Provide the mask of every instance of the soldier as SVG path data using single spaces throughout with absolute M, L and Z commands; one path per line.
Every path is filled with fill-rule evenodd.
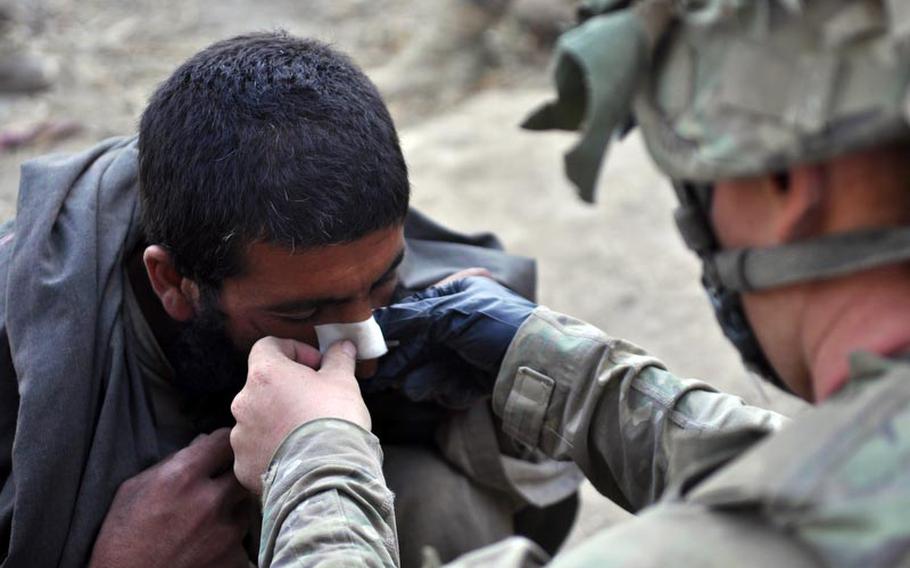
M 775 413 L 753 408 L 698 381 L 677 378 L 644 351 L 581 322 L 526 302 L 488 280 L 472 278 L 449 284 L 386 309 L 377 315 L 387 337 L 424 330 L 425 341 L 403 345 L 383 362 L 382 376 L 403 376 L 446 349 L 497 378 L 488 385 L 505 434 L 554 458 L 574 460 L 601 493 L 640 514 L 633 520 L 605 530 L 554 562 L 564 566 L 663 565 L 771 566 L 890 566 L 910 563 L 910 270 L 910 160 L 910 4 L 902 0 L 728 0 L 627 2 L 604 0 L 589 3 L 590 20 L 561 39 L 557 69 L 560 98 L 529 120 L 532 127 L 587 128 L 581 143 L 566 157 L 569 173 L 590 200 L 600 158 L 612 134 L 634 117 L 658 166 L 674 181 L 681 203 L 676 219 L 686 241 L 704 261 L 703 280 L 723 328 L 749 365 L 816 406 L 788 423 Z M 266 522 L 260 566 L 281 566 L 342 556 L 380 565 L 397 561 L 391 495 L 382 484 L 378 446 L 352 374 L 353 349 L 338 343 L 323 359 L 300 344 L 264 339 L 253 350 L 247 385 L 233 404 L 235 468 L 242 483 L 262 490 Z M 511 539 L 460 559 L 455 566 L 537 566 L 548 559 L 528 541 Z

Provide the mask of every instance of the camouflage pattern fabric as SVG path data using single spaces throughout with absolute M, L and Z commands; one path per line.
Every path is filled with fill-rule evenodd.
M 262 539 L 258 566 L 308 566 L 335 561 L 334 565 L 395 566 L 399 564 L 392 495 L 382 475 L 382 452 L 377 438 L 354 424 L 340 420 L 324 419 L 305 424 L 290 434 L 279 447 L 264 478 Z
M 553 458 L 575 460 L 600 492 L 634 511 L 656 504 L 628 527 L 644 527 L 641 540 L 590 549 L 593 556 L 575 564 L 602 566 L 628 559 L 633 544 L 638 556 L 660 558 L 661 541 L 690 546 L 690 552 L 730 559 L 746 548 L 755 561 L 795 558 L 791 539 L 778 543 L 776 529 L 762 538 L 749 536 L 764 525 L 752 518 L 723 532 L 724 521 L 705 504 L 688 504 L 689 494 L 701 479 L 740 456 L 787 423 L 779 414 L 745 405 L 739 398 L 717 392 L 704 382 L 674 377 L 655 359 L 633 345 L 607 336 L 582 322 L 539 308 L 520 330 L 505 359 L 494 393 L 494 408 L 502 418 L 504 430 L 520 442 L 538 447 Z M 318 421 L 305 425 L 289 436 L 277 452 L 265 480 L 263 533 L 260 566 L 305 566 L 332 559 L 345 566 L 353 561 L 371 565 L 394 564 L 397 539 L 389 492 L 383 483 L 379 443 L 371 434 L 342 421 Z M 515 538 L 457 560 L 454 566 L 531 566 L 543 563 L 546 556 L 529 541 Z M 723 542 L 732 539 L 730 531 L 746 540 L 742 544 L 730 543 L 726 557 L 701 545 L 692 535 L 671 538 L 647 530 L 645 519 L 657 518 L 660 511 L 667 511 L 657 524 L 662 530 L 699 531 L 699 518 L 718 527 L 704 536 Z M 764 556 L 756 555 L 762 544 L 775 543 Z
M 635 519 L 606 530 L 552 562 L 553 566 L 589 567 L 693 565 L 708 566 L 895 566 L 910 562 L 910 362 L 862 354 L 853 356 L 850 384 L 837 395 L 788 424 L 780 415 L 744 405 L 738 398 L 718 393 L 702 382 L 677 378 L 637 347 L 609 337 L 589 325 L 540 308 L 522 328 L 507 355 L 496 386 L 495 401 L 506 431 L 555 457 L 574 459 L 601 493 L 623 500 L 632 510 L 647 506 Z M 333 561 L 340 565 L 395 565 L 396 538 L 391 495 L 383 483 L 378 442 L 372 435 L 346 422 L 325 420 L 307 424 L 290 435 L 276 454 L 265 480 L 265 521 L 260 566 L 304 566 Z M 513 538 L 465 556 L 448 566 L 501 568 L 542 566 L 547 557 L 528 540 Z
M 566 156 L 567 174 L 585 199 L 591 202 L 602 157 L 611 139 L 637 122 L 658 168 L 674 179 L 706 182 L 779 170 L 793 163 L 818 161 L 875 144 L 910 136 L 910 8 L 905 0 L 644 0 L 629 4 L 615 0 L 588 0 L 586 11 L 590 19 L 562 36 L 557 47 L 555 73 L 558 99 L 540 109 L 525 122 L 526 128 L 582 130 L 582 139 Z

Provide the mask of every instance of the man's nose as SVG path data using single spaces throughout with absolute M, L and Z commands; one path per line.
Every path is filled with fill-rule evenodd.
M 367 298 L 357 299 L 338 305 L 335 310 L 328 314 L 331 318 L 331 323 L 354 323 L 364 321 L 372 317 L 373 307 L 368 296 Z
M 339 305 L 330 313 L 326 314 L 325 323 L 352 323 L 361 322 L 370 319 L 373 314 L 373 306 L 369 297 L 353 300 Z M 378 359 L 357 360 L 355 371 L 355 377 L 362 379 L 369 378 L 375 374 L 378 366 Z

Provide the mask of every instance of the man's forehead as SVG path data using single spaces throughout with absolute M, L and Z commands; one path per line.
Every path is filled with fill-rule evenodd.
M 288 301 L 337 298 L 342 299 L 371 286 L 399 263 L 404 253 L 403 229 L 400 225 L 373 232 L 351 242 L 301 249 L 293 249 L 271 243 L 255 243 L 249 246 L 245 255 L 245 265 L 242 275 L 226 280 L 225 287 L 254 294 L 263 302 Z
M 282 262 L 290 259 L 301 262 L 320 262 L 333 261 L 350 257 L 360 257 L 367 254 L 374 254 L 398 248 L 396 245 L 403 243 L 403 225 L 396 225 L 391 227 L 377 230 L 355 239 L 348 241 L 323 245 L 301 247 L 260 241 L 252 243 L 247 249 L 246 255 L 251 265 L 257 262 Z

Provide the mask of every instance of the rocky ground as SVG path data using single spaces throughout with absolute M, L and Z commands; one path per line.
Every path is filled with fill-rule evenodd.
M 468 92 L 439 104 L 431 91 L 415 94 L 421 105 L 392 103 L 412 175 L 415 204 L 450 226 L 467 231 L 494 230 L 511 250 L 539 259 L 541 302 L 592 322 L 609 332 L 642 344 L 662 358 L 679 374 L 709 378 L 710 382 L 755 403 L 794 413 L 800 406 L 746 374 L 732 349 L 724 342 L 698 284 L 698 264 L 684 248 L 672 225 L 673 192 L 655 171 L 636 136 L 613 148 L 600 184 L 600 203 L 594 207 L 581 203 L 561 174 L 561 155 L 573 138 L 564 134 L 529 134 L 516 128 L 524 114 L 548 97 L 545 51 L 512 19 L 506 18 L 486 35 L 490 56 L 485 70 Z M 413 0 L 225 0 L 215 3 L 198 0 L 33 0 L 21 6 L 22 22 L 17 37 L 58 64 L 61 73 L 52 92 L 29 98 L 0 98 L 0 124 L 5 129 L 20 129 L 44 120 L 74 120 L 82 126 L 80 133 L 64 141 L 44 142 L 0 155 L 0 218 L 14 215 L 19 163 L 33 155 L 81 148 L 108 136 L 133 133 L 150 91 L 183 59 L 213 41 L 236 33 L 280 27 L 294 33 L 322 38 L 350 54 L 368 70 L 383 67 L 433 16 L 436 3 Z M 572 542 L 622 516 L 588 486 L 583 493 L 583 511 Z

